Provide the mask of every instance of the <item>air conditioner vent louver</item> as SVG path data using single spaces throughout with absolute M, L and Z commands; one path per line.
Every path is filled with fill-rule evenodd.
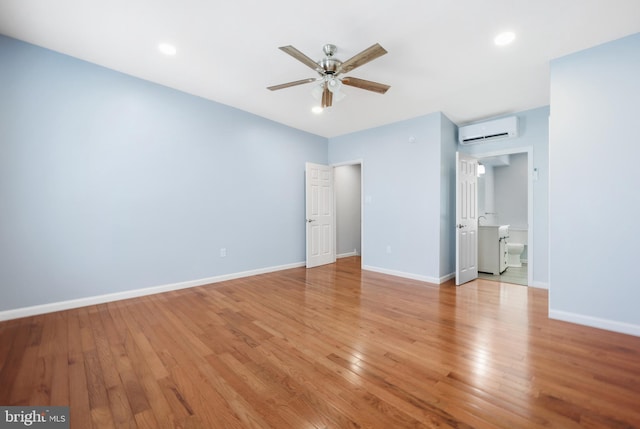
M 503 118 L 485 122 L 460 127 L 458 133 L 458 137 L 460 144 L 466 145 L 501 139 L 518 137 L 518 119 L 515 115 L 511 117 Z

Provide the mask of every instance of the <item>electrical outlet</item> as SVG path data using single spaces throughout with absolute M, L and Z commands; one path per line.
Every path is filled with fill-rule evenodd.
M 391 248 L 390 244 L 389 246 L 388 244 L 386 248 L 386 253 L 389 254 L 391 254 L 392 253 Z
M 227 255 L 227 249 L 225 248 L 220 248 L 220 257 L 226 257 Z

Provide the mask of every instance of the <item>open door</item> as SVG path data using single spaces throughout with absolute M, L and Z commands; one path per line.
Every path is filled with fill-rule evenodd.
M 329 166 L 310 163 L 305 163 L 306 218 L 306 268 L 332 263 L 336 261 L 335 248 L 335 232 L 333 178 L 333 168 Z
M 477 179 L 478 159 L 457 151 L 456 156 L 456 286 L 478 278 L 478 238 L 477 205 Z

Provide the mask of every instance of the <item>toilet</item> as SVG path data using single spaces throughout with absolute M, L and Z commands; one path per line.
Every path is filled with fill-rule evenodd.
M 528 239 L 528 231 L 522 229 L 510 228 L 506 246 L 507 258 L 507 267 L 522 267 L 522 262 L 521 257 Z

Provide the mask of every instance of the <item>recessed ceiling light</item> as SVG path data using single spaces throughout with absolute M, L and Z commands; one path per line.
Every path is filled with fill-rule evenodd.
M 498 34 L 494 39 L 494 43 L 499 46 L 502 46 L 507 45 L 511 43 L 515 40 L 515 33 L 509 31 Z
M 315 106 L 311 109 L 313 113 L 317 114 L 321 114 L 323 112 L 323 108 L 319 106 Z
M 175 55 L 177 51 L 175 46 L 167 43 L 160 43 L 158 46 L 158 50 L 162 53 L 166 55 L 171 56 Z

